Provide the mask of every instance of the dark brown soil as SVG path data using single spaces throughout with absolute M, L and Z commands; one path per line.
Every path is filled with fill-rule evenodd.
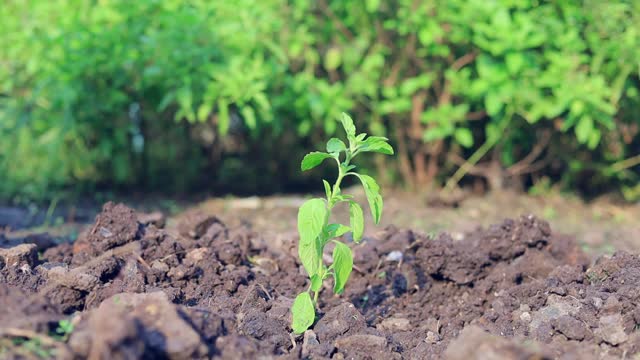
M 592 265 L 571 238 L 554 235 L 547 223 L 529 215 L 466 234 L 464 240 L 456 241 L 444 233 L 432 238 L 417 232 L 389 227 L 353 247 L 355 269 L 343 295 L 335 297 L 327 287 L 319 298 L 323 312 L 312 329 L 300 336 L 291 335 L 289 309 L 295 295 L 309 285 L 296 257 L 296 237 L 288 237 L 275 246 L 245 226 L 230 228 L 214 216 L 201 213 L 189 214 L 175 232 L 160 228 L 165 220 L 146 220 L 125 206 L 107 203 L 89 230 L 81 235 L 73 245 L 45 242 L 2 245 L 0 252 L 0 347 L 0 357 L 27 358 L 30 354 L 17 339 L 39 339 L 49 355 L 68 359 L 207 358 L 230 359 L 438 359 L 629 358 L 640 351 L 640 258 L 623 252 L 600 258 Z M 59 321 L 70 318 L 75 328 L 70 337 L 52 338 Z

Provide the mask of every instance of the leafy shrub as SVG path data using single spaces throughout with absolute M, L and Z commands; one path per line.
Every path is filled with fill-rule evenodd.
M 267 30 L 274 22 L 266 19 L 251 31 L 238 31 L 239 27 L 253 23 L 251 15 L 261 13 L 266 7 L 252 2 L 229 4 L 223 2 L 143 1 L 133 3 L 121 0 L 103 2 L 61 1 L 6 2 L 2 5 L 4 12 L 14 13 L 3 26 L 0 44 L 9 53 L 7 66 L 0 69 L 3 97 L 0 101 L 0 155 L 0 172 L 5 180 L 1 190 L 3 194 L 21 193 L 34 197 L 45 189 L 78 183 L 116 186 L 153 185 L 183 188 L 193 184 L 209 161 L 200 145 L 193 142 L 192 127 L 175 121 L 185 119 L 191 122 L 207 120 L 214 103 L 221 134 L 226 134 L 230 121 L 225 103 L 234 104 L 249 124 L 252 108 L 243 108 L 241 104 L 254 102 L 262 106 L 260 115 L 267 109 L 266 95 L 259 90 L 264 88 L 264 67 L 260 68 L 263 55 L 252 49 L 261 36 L 270 36 Z M 236 4 L 245 10 L 237 11 Z
M 5 20 L 0 23 L 0 47 L 4 53 L 0 72 L 0 194 L 37 196 L 46 191 L 74 185 L 185 189 L 200 186 L 241 186 L 232 190 L 267 191 L 269 184 L 303 185 L 310 179 L 297 177 L 288 159 L 336 132 L 336 120 L 343 109 L 367 119 L 366 131 L 376 136 L 387 136 L 397 148 L 397 160 L 387 164 L 382 156 L 372 162 L 386 181 L 403 182 L 417 188 L 446 182 L 451 188 L 467 175 L 481 177 L 495 190 L 510 185 L 527 186 L 545 175 L 567 187 L 593 191 L 618 187 L 631 199 L 639 177 L 640 130 L 639 113 L 640 4 L 631 0 L 600 1 L 482 0 L 425 1 L 243 0 L 234 2 L 166 0 L 160 1 L 8 0 L 0 5 Z
M 300 16 L 310 35 L 306 43 L 290 42 L 290 49 L 303 48 L 314 55 L 304 54 L 305 67 L 314 66 L 316 76 L 309 83 L 307 96 L 327 100 L 322 109 L 333 109 L 332 103 L 369 114 L 369 131 L 394 139 L 398 149 L 398 170 L 406 182 L 420 187 L 434 181 L 437 175 L 445 175 L 468 159 L 464 168 L 453 176 L 452 186 L 467 170 L 487 177 L 495 187 L 503 186 L 506 177 L 518 178 L 527 173 L 551 172 L 568 186 L 580 186 L 587 173 L 592 173 L 588 187 L 612 181 L 612 177 L 637 181 L 638 171 L 609 171 L 611 164 L 638 153 L 638 65 L 640 22 L 637 3 L 629 1 L 602 2 L 588 1 L 547 2 L 541 1 L 404 1 L 384 2 L 373 1 L 359 2 L 322 1 L 318 2 L 319 17 Z M 318 120 L 334 116 L 328 111 L 317 111 L 310 105 L 309 118 Z M 489 153 L 498 166 L 472 166 Z

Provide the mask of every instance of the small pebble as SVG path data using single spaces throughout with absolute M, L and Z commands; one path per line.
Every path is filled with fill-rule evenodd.
M 596 307 L 596 309 L 600 309 L 601 308 L 603 304 L 603 300 L 601 298 L 597 297 L 593 297 L 592 300 L 592 304 L 593 302 L 594 307 Z
M 437 334 L 431 331 L 428 331 L 427 336 L 425 340 L 428 343 L 434 344 L 440 341 L 440 336 Z
M 556 294 L 562 296 L 566 295 L 566 290 L 562 287 L 554 287 L 550 289 L 549 288 L 549 293 Z
M 393 261 L 400 262 L 403 258 L 403 254 L 401 251 L 397 251 L 397 250 L 389 253 L 386 258 L 386 261 Z
M 521 304 L 519 308 L 520 310 L 521 311 L 526 312 L 531 311 L 531 309 L 529 305 L 527 304 Z

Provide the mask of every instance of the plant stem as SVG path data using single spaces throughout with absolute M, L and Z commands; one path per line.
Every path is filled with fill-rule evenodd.
M 453 175 L 448 180 L 445 185 L 445 191 L 452 191 L 456 187 L 458 183 L 480 159 L 495 145 L 496 145 L 501 138 L 501 136 L 508 125 L 510 123 L 512 112 L 508 111 L 503 124 L 499 128 L 496 134 L 486 139 L 486 140 Z
M 629 168 L 640 164 L 640 154 L 617 162 L 611 165 L 609 168 L 610 171 L 615 173 Z
M 345 159 L 342 164 L 337 160 L 339 173 L 335 183 L 334 183 L 331 195 L 327 200 L 327 211 L 326 216 L 324 222 L 324 228 L 328 225 L 332 209 L 335 204 L 333 202 L 334 195 L 340 190 L 340 186 L 343 178 L 350 173 L 345 173 L 342 166 L 343 164 L 345 169 L 349 164 L 350 161 L 355 154 L 353 154 L 347 149 Z M 319 275 L 324 281 L 324 266 L 323 259 L 321 256 L 319 259 Z M 314 292 L 313 302 L 315 307 L 318 308 L 318 299 L 320 290 Z M 322 246 L 323 248 L 321 252 L 323 252 L 324 248 L 324 244 L 327 239 L 321 239 Z
M 342 180 L 346 175 L 343 171 L 343 164 L 345 168 L 349 165 L 352 156 L 353 156 L 349 150 L 347 150 L 345 160 L 341 165 L 338 161 L 338 169 L 339 171 L 338 176 L 332 190 L 331 198 L 327 200 L 329 213 L 333 206 L 333 198 L 335 194 L 339 191 Z

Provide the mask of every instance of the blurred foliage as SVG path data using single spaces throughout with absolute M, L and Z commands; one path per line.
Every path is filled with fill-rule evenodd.
M 637 187 L 640 170 L 635 157 L 640 151 L 640 2 L 631 0 L 536 1 L 532 0 L 353 0 L 250 0 L 226 1 L 144 0 L 4 0 L 0 6 L 0 196 L 39 198 L 60 190 L 91 191 L 103 187 L 126 189 L 272 191 L 305 184 L 298 172 L 296 158 L 337 131 L 337 116 L 344 110 L 371 134 L 389 137 L 399 153 L 396 159 L 377 158 L 372 165 L 390 182 L 402 183 L 417 188 L 482 178 L 492 190 L 508 186 L 528 187 L 544 177 L 566 188 L 596 192 L 618 188 L 631 200 L 640 196 Z

